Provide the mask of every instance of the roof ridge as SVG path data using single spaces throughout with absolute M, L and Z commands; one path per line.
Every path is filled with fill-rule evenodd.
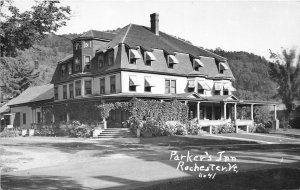
M 131 29 L 132 23 L 130 23 L 129 27 L 128 27 L 126 32 L 125 35 L 124 35 L 122 40 L 121 43 L 124 43 L 125 39 L 126 38 L 129 31 Z

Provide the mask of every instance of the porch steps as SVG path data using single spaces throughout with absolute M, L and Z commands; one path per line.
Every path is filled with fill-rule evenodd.
M 131 138 L 135 136 L 131 133 L 131 132 L 129 128 L 107 128 L 98 135 L 98 138 Z

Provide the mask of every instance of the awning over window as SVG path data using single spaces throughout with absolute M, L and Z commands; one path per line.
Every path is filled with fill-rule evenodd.
M 204 63 L 199 59 L 194 59 L 194 67 L 203 67 L 204 65 Z
M 213 84 L 215 85 L 214 86 L 215 90 L 222 90 L 222 83 L 218 82 Z
M 146 60 L 156 61 L 157 60 L 155 56 L 154 56 L 152 52 L 146 52 Z
M 207 90 L 211 90 L 211 89 L 208 84 L 204 81 L 198 81 L 198 88 L 201 89 Z
M 220 62 L 220 70 L 228 70 L 229 68 L 226 64 L 225 62 Z
M 193 80 L 189 80 L 188 83 L 188 88 L 195 88 L 195 81 Z
M 137 86 L 141 85 L 140 81 L 138 80 L 137 76 L 129 76 L 129 85 L 132 86 Z
M 175 56 L 173 55 L 168 55 L 169 59 L 169 63 L 172 64 L 178 64 L 179 62 Z
M 231 91 L 235 91 L 237 90 L 233 87 L 231 83 L 228 83 L 223 86 L 223 88 L 226 90 Z
M 145 86 L 147 87 L 151 87 L 155 86 L 155 82 L 154 84 L 153 78 L 149 77 L 145 77 Z
M 138 51 L 134 49 L 130 49 L 130 59 L 140 59 L 141 57 L 141 56 L 138 52 Z

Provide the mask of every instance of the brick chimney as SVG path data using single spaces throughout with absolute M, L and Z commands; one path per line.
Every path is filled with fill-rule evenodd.
M 151 21 L 150 19 L 151 25 L 151 31 L 157 35 L 159 35 L 159 15 L 158 13 L 154 13 L 150 15 Z

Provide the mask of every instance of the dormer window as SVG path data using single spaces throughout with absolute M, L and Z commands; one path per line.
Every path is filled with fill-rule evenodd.
M 114 51 L 112 50 L 108 52 L 107 53 L 107 60 L 108 58 L 107 62 L 108 60 L 108 65 L 113 65 L 114 63 Z
M 83 47 L 86 48 L 91 48 L 91 40 L 87 40 L 83 41 Z
M 152 52 L 145 52 L 145 65 L 150 66 L 151 66 L 151 62 L 154 61 L 156 61 L 157 60 L 155 56 L 154 56 Z
M 194 92 L 195 86 L 195 81 L 193 80 L 189 80 L 188 83 L 188 92 Z
M 62 65 L 61 68 L 61 76 L 64 76 L 66 72 L 66 65 Z
M 130 65 L 131 64 L 136 64 L 136 60 L 139 59 L 141 59 L 141 56 L 138 51 L 134 49 L 130 49 L 129 58 Z
M 90 69 L 90 66 L 91 56 L 84 56 L 84 61 L 85 67 L 86 69 Z
M 224 72 L 224 70 L 228 70 L 229 69 L 228 65 L 224 62 L 220 62 L 219 65 L 219 70 L 222 75 Z
M 204 66 L 203 62 L 199 59 L 193 59 L 193 67 L 195 71 L 199 71 L 199 67 L 203 67 Z
M 102 53 L 98 55 L 98 64 L 99 68 L 100 68 L 104 66 L 104 57 L 103 53 Z
M 168 67 L 173 69 L 174 64 L 178 64 L 179 62 L 175 56 L 173 55 L 168 55 L 167 59 L 168 65 Z

